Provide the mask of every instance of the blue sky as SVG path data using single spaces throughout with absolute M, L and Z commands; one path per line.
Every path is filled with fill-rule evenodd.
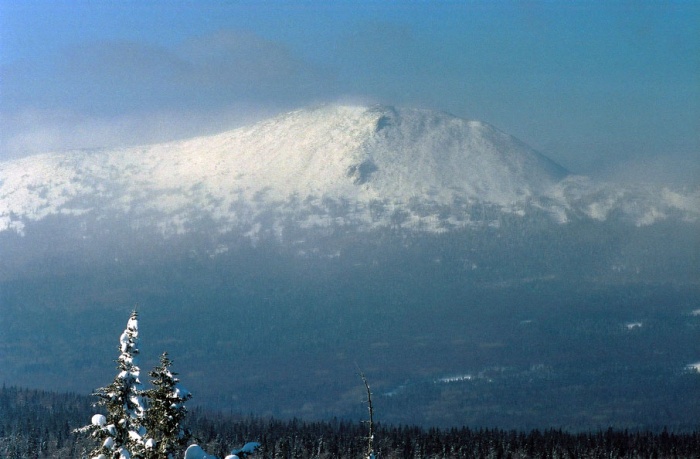
M 487 122 L 518 137 L 576 172 L 698 183 L 700 158 L 700 2 L 640 2 L 372 1 L 307 2 L 245 1 L 28 1 L 0 0 L 0 159 L 49 150 L 124 145 L 216 132 L 281 111 L 324 102 L 357 102 L 428 107 Z

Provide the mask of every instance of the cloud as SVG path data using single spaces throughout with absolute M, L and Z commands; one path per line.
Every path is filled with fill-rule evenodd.
M 225 85 L 247 88 L 253 85 L 267 87 L 278 85 L 284 86 L 301 78 L 316 78 L 310 66 L 281 44 L 263 39 L 251 33 L 227 31 L 221 31 L 215 34 L 189 40 L 181 47 L 180 52 L 191 65 L 190 81 L 218 86 Z
M 0 118 L 3 124 L 0 142 L 0 158 L 16 157 L 42 151 L 122 145 L 178 138 L 230 127 L 246 120 L 329 97 L 335 83 L 332 74 L 306 61 L 283 45 L 246 32 L 222 31 L 214 34 L 198 37 L 171 48 L 130 41 L 107 41 L 82 44 L 65 49 L 52 59 L 30 62 L 18 62 L 0 69 L 3 85 Z
M 685 188 L 696 189 L 700 187 L 700 158 L 698 153 L 691 154 L 674 152 L 668 152 L 662 156 L 636 157 L 614 162 L 601 169 L 594 175 L 598 178 L 617 183 L 667 185 L 675 189 L 681 189 Z
M 0 137 L 0 161 L 40 153 L 81 149 L 93 149 L 134 146 L 217 133 L 259 120 L 273 115 L 279 109 L 248 104 L 232 104 L 226 107 L 214 110 L 186 110 L 188 109 L 140 111 L 108 116 L 88 116 L 77 111 L 65 110 L 47 110 L 29 109 L 13 114 L 0 113 L 0 121 L 3 133 Z

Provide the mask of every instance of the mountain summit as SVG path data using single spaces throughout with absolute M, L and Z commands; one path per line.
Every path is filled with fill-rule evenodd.
M 651 223 L 675 210 L 695 218 L 699 212 L 689 199 L 666 190 L 658 194 L 594 185 L 584 178 L 572 176 L 562 167 L 511 136 L 483 122 L 465 120 L 434 111 L 376 106 L 370 107 L 329 105 L 287 113 L 259 123 L 216 135 L 148 146 L 109 150 L 42 154 L 0 164 L 0 232 L 10 230 L 23 234 L 28 223 L 54 215 L 94 217 L 125 215 L 137 227 L 153 226 L 166 235 L 188 232 L 195 219 L 208 218 L 225 232 L 238 228 L 253 234 L 261 228 L 261 219 L 273 213 L 273 226 L 282 221 L 304 227 L 351 223 L 366 227 L 391 225 L 437 231 L 469 225 L 474 219 L 474 205 L 523 216 L 530 209 L 543 210 L 559 222 L 567 222 L 573 215 L 601 220 L 620 209 L 638 224 Z
M 507 204 L 535 194 L 540 194 L 566 174 L 565 170 L 511 137 L 484 123 L 463 120 L 444 114 L 425 110 L 372 107 L 325 106 L 312 110 L 300 110 L 251 127 L 222 135 L 220 151 L 227 156 L 219 160 L 232 170 L 245 171 L 250 189 L 269 187 L 271 193 L 284 200 L 295 193 L 303 198 L 318 196 L 355 199 L 362 202 L 375 199 L 405 202 L 412 198 L 430 196 L 441 203 L 449 203 L 454 195 L 502 204 Z M 247 181 L 241 176 L 234 181 Z

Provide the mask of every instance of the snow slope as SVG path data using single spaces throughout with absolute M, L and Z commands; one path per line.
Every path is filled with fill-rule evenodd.
M 603 220 L 614 214 L 624 214 L 637 225 L 650 224 L 674 214 L 694 221 L 700 214 L 700 194 L 683 195 L 666 189 L 630 189 L 594 183 L 584 177 L 571 176 L 563 168 L 516 139 L 484 123 L 459 119 L 443 113 L 416 109 L 330 105 L 295 111 L 246 127 L 206 137 L 126 149 L 43 154 L 0 163 L 0 231 L 24 232 L 28 223 L 54 215 L 99 218 L 104 215 L 128 215 L 134 226 L 153 225 L 164 234 L 185 233 L 196 219 L 205 217 L 217 223 L 220 233 L 242 228 L 254 233 L 263 214 L 274 213 L 277 224 L 291 221 L 303 227 L 351 223 L 371 227 L 393 224 L 432 232 L 471 224 L 475 205 L 485 205 L 522 216 L 532 209 L 543 211 L 562 224 L 573 216 Z

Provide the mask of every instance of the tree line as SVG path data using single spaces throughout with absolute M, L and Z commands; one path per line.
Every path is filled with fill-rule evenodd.
M 554 430 L 513 431 L 497 429 L 454 428 L 450 429 L 427 429 L 410 426 L 387 426 L 376 423 L 374 448 L 379 458 L 636 458 L 700 458 L 700 431 L 691 432 L 606 430 L 576 433 Z M 239 445 L 251 439 L 262 443 L 255 459 L 298 458 L 337 459 L 360 459 L 366 454 L 367 425 L 363 422 L 339 419 L 311 422 L 298 419 L 279 419 L 219 413 L 194 407 L 187 415 L 187 425 L 194 439 L 209 453 L 221 456 L 229 453 L 231 445 Z M 59 393 L 7 386 L 0 387 L 0 459 L 87 458 L 95 442 L 90 438 L 74 434 L 73 430 L 83 425 L 94 410 L 92 398 L 84 395 Z

